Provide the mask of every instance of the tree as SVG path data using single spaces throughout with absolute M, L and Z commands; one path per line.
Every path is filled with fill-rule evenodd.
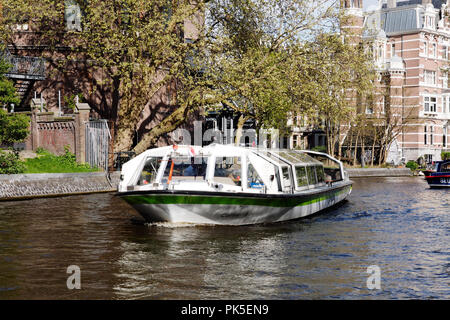
M 318 35 L 335 31 L 339 17 L 336 2 L 325 0 L 212 0 L 208 1 L 130 0 L 104 0 L 78 1 L 82 14 L 82 24 L 76 30 L 68 31 L 62 17 L 67 1 L 47 0 L 4 0 L 4 18 L 0 28 L 5 42 L 13 43 L 13 27 L 16 22 L 32 16 L 33 30 L 38 30 L 36 42 L 48 48 L 44 55 L 61 46 L 70 48 L 69 53 L 59 56 L 55 66 L 64 71 L 68 64 L 83 60 L 92 73 L 103 77 L 92 77 L 94 93 L 108 91 L 105 100 L 108 110 L 99 110 L 96 105 L 91 105 L 100 115 L 115 122 L 115 151 L 134 149 L 138 154 L 154 144 L 161 136 L 174 130 L 195 112 L 199 112 L 219 103 L 223 103 L 242 115 L 240 124 L 250 117 L 256 120 L 259 127 L 285 128 L 287 119 L 293 111 L 311 115 L 317 113 L 317 107 L 329 119 L 334 131 L 339 125 L 337 117 L 345 118 L 341 108 L 344 95 L 340 92 L 349 86 L 345 72 L 352 53 L 341 54 L 337 41 L 322 40 Z M 142 112 L 149 107 L 151 99 L 164 88 L 169 88 L 176 93 L 176 98 L 159 115 L 159 122 L 147 131 L 143 130 Z M 186 35 L 189 22 L 195 26 L 193 34 Z M 329 50 L 320 49 L 321 42 L 330 41 Z M 142 133 L 136 146 L 132 143 L 137 131 Z M 343 59 L 336 72 L 333 59 Z M 326 83 L 331 71 L 334 77 L 333 84 Z M 344 87 L 338 80 L 346 82 Z
M 0 144 L 11 144 L 15 142 L 21 142 L 25 140 L 29 132 L 28 127 L 29 123 L 29 119 L 26 115 L 12 114 L 8 114 L 6 110 L 0 109 Z M 10 66 L 5 60 L 0 57 L 0 105 L 6 108 L 12 103 L 17 105 L 20 102 L 17 96 L 16 91 L 12 83 L 6 78 L 5 73 L 9 70 Z
M 14 25 L 19 21 L 29 18 L 32 23 L 31 30 L 38 30 L 33 41 L 47 49 L 41 53 L 62 72 L 74 64 L 80 74 L 85 73 L 89 75 L 92 86 L 90 92 L 85 92 L 84 96 L 101 95 L 107 108 L 101 109 L 93 103 L 92 108 L 103 117 L 115 122 L 115 151 L 128 150 L 133 147 L 133 138 L 142 120 L 141 115 L 144 109 L 149 107 L 150 101 L 155 94 L 167 86 L 176 86 L 177 99 L 172 107 L 160 113 L 166 116 L 145 135 L 136 149 L 139 152 L 154 144 L 162 134 L 173 131 L 199 103 L 202 98 L 202 89 L 194 87 L 196 75 L 188 59 L 199 45 L 184 40 L 184 25 L 189 18 L 196 24 L 201 24 L 202 17 L 198 14 L 204 11 L 204 1 L 132 0 L 94 0 L 90 1 L 28 0 L 3 0 L 4 14 L 1 28 L 3 39 L 6 43 L 14 43 Z M 66 6 L 78 4 L 82 13 L 81 27 L 67 31 L 65 22 L 63 18 Z M 70 48 L 66 54 L 60 54 L 61 47 Z
M 0 106 L 4 108 L 8 108 L 12 104 L 17 105 L 21 102 L 17 95 L 16 91 L 12 82 L 6 78 L 5 74 L 7 73 L 11 66 L 4 60 L 2 56 L 0 56 Z
M 320 127 L 325 131 L 327 140 L 327 152 L 333 156 L 337 153 L 341 158 L 341 149 L 349 131 L 352 126 L 357 126 L 356 118 L 359 110 L 357 106 L 361 104 L 362 97 L 374 90 L 373 80 L 375 76 L 370 60 L 359 46 L 355 46 L 342 41 L 340 35 L 336 33 L 323 33 L 317 35 L 313 40 L 295 49 L 294 59 L 290 63 L 291 81 L 292 89 L 296 97 L 297 113 L 302 114 L 308 118 L 310 125 Z

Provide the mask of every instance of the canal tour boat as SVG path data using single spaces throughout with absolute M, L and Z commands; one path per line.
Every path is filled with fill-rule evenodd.
M 435 170 L 431 171 L 427 171 L 425 174 L 425 178 L 431 188 L 433 188 L 450 187 L 450 160 L 447 160 L 443 161 L 439 161 L 435 162 Z
M 226 225 L 242 225 L 277 222 L 305 217 L 330 207 L 344 200 L 352 191 L 352 184 L 341 162 L 324 153 L 309 151 L 248 148 L 225 145 L 213 144 L 205 147 L 186 145 L 176 145 L 147 150 L 123 165 L 117 194 L 139 212 L 147 222 L 163 222 Z

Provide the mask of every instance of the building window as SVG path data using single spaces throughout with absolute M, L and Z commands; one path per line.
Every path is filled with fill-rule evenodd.
M 425 83 L 431 85 L 435 85 L 436 83 L 436 71 L 426 70 L 424 72 Z
M 442 58 L 447 60 L 448 58 L 448 53 L 447 49 L 448 50 L 447 46 L 443 46 L 443 50 L 442 48 L 443 53 Z
M 392 43 L 391 46 L 391 57 L 394 57 L 396 52 L 395 51 L 395 43 Z
M 433 145 L 434 141 L 433 139 L 434 137 L 433 138 L 434 127 L 432 126 L 430 126 L 430 145 Z
M 424 126 L 424 145 L 427 145 L 427 126 Z
M 437 55 L 437 44 L 433 43 L 432 46 L 432 57 L 435 57 L 436 59 Z
M 428 56 L 429 53 L 428 42 L 423 43 L 425 44 L 424 48 L 424 52 L 425 56 Z
M 383 48 L 383 46 L 381 45 L 379 45 L 378 50 L 378 60 L 382 60 L 384 55 Z
M 427 112 L 436 112 L 437 108 L 437 98 L 435 97 L 429 96 L 425 96 L 424 99 L 424 111 Z
M 443 146 L 444 148 L 447 147 L 447 126 L 443 126 Z
M 445 133 L 442 136 L 442 145 L 445 149 L 447 146 L 447 126 L 444 126 L 443 130 L 441 130 Z
M 443 80 L 443 88 L 446 88 L 444 89 L 448 88 L 448 74 L 447 72 L 443 72 L 442 76 Z
M 443 107 L 442 112 L 445 113 L 447 108 L 447 98 L 448 97 L 444 96 L 442 98 L 443 103 Z

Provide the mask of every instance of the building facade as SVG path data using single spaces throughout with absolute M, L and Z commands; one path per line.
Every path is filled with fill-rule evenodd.
M 362 0 L 344 0 L 343 5 L 353 23 L 350 27 L 360 31 L 359 38 L 372 53 L 378 76 L 375 106 L 364 110 L 369 115 L 383 114 L 387 107 L 401 120 L 396 125 L 397 135 L 392 143 L 387 161 L 397 163 L 401 161 L 418 160 L 421 156 L 426 162 L 441 160 L 441 152 L 449 150 L 450 126 L 450 89 L 448 80 L 450 43 L 450 1 L 434 0 L 384 1 L 380 0 L 377 6 L 370 7 L 364 13 Z

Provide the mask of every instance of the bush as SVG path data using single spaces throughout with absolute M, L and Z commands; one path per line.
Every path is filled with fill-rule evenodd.
M 444 160 L 450 160 L 450 152 L 442 152 L 441 155 L 441 159 Z
M 7 152 L 0 150 L 0 174 L 17 174 L 22 173 L 25 171 L 25 167 L 23 163 L 20 161 L 19 156 L 19 152 L 16 150 L 10 151 L 12 152 Z
M 0 109 L 0 143 L 11 144 L 15 142 L 23 142 L 27 137 L 29 133 L 29 124 L 30 120 L 28 116 L 21 114 L 7 114 L 5 110 Z
M 311 151 L 321 152 L 323 153 L 327 153 L 327 147 L 325 146 L 317 146 L 313 148 L 312 147 Z
M 406 165 L 406 167 L 410 169 L 412 171 L 414 171 L 418 169 L 419 165 L 414 161 L 408 161 Z

